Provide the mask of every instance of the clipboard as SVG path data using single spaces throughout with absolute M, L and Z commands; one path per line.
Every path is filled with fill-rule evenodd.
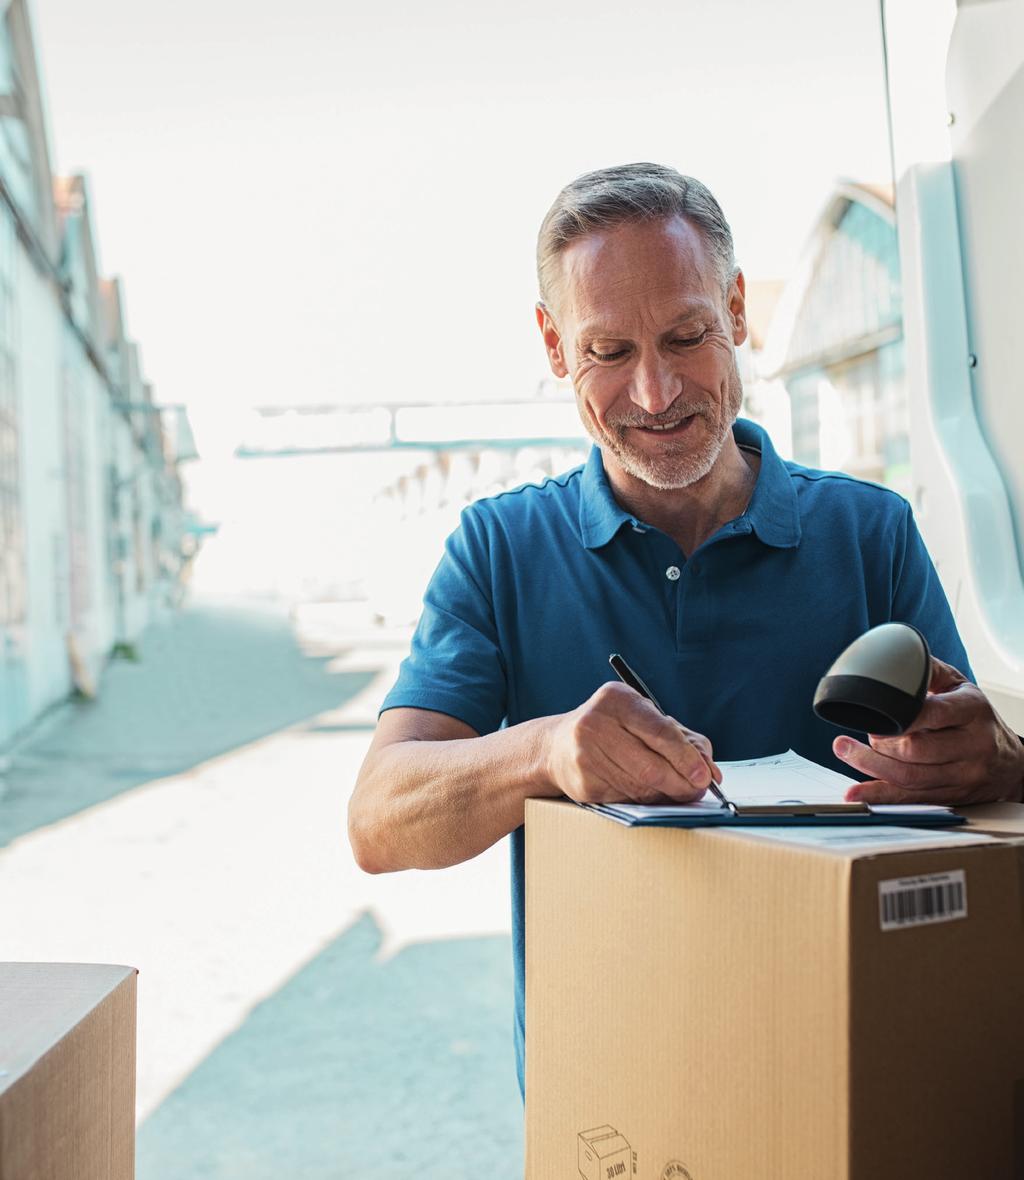
M 580 805 L 627 826 L 665 826 L 689 828 L 724 826 L 786 825 L 853 826 L 883 825 L 901 827 L 940 828 L 961 825 L 967 821 L 950 807 L 918 804 L 871 804 L 861 800 L 848 802 L 841 795 L 856 781 L 803 757 L 791 749 L 779 754 L 719 764 L 724 772 L 723 782 L 712 788 L 717 804 L 708 799 L 688 804 L 641 804 L 620 802 Z
M 667 827 L 688 828 L 760 826 L 864 826 L 883 825 L 892 827 L 941 828 L 964 825 L 967 819 L 950 809 L 902 807 L 897 805 L 879 805 L 836 803 L 794 804 L 735 804 L 729 807 L 660 808 L 656 805 L 641 810 L 624 804 L 579 804 L 584 808 L 628 827 Z

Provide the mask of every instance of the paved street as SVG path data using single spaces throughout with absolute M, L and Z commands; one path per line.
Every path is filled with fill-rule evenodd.
M 522 1169 L 522 1115 L 512 1058 L 507 849 L 504 843 L 470 864 L 441 872 L 368 877 L 354 866 L 344 834 L 345 806 L 382 694 L 390 684 L 409 635 L 373 627 L 357 610 L 307 608 L 295 620 L 273 604 L 203 599 L 147 631 L 138 661 L 112 664 L 98 702 L 69 704 L 53 712 L 14 753 L 0 807 L 0 941 L 7 959 L 120 962 L 139 967 L 139 1180 L 371 1177 L 519 1177 Z

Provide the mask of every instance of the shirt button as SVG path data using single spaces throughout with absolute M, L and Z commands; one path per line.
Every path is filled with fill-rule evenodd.
M 665 572 L 667 579 L 671 581 L 677 581 L 680 577 L 680 569 L 674 565 L 670 565 Z

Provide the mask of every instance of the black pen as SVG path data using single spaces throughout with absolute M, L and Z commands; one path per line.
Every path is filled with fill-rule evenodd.
M 664 710 L 651 691 L 644 682 L 630 667 L 619 653 L 612 653 L 609 657 L 609 663 L 622 682 L 650 701 L 661 712 L 667 716 Z M 731 809 L 731 805 L 722 792 L 712 775 L 709 787 L 712 792 L 720 802 L 722 807 Z

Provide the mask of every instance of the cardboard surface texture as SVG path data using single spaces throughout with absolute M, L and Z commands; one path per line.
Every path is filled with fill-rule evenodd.
M 0 1180 L 132 1180 L 134 1174 L 136 970 L 128 967 L 86 964 L 0 963 Z
M 850 1180 L 1008 1180 L 1024 1176 L 1024 806 L 998 816 L 1000 834 L 850 828 L 726 830 L 628 829 L 565 801 L 532 800 L 527 803 L 526 1175 L 533 1180 Z

